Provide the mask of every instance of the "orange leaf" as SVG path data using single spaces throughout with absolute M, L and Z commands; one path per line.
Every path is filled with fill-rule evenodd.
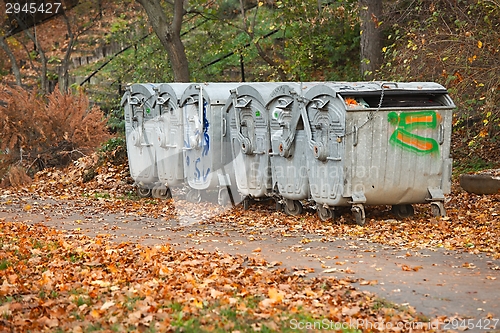
M 284 297 L 284 293 L 280 291 L 279 291 L 275 288 L 269 288 L 268 293 L 269 298 L 275 302 L 279 303 L 280 302 L 282 301 Z

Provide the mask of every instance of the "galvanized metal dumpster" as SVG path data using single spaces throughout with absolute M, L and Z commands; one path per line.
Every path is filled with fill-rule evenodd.
M 301 95 L 317 83 L 292 83 L 282 84 L 271 92 L 267 105 L 270 115 L 270 129 L 271 141 L 270 164 L 272 172 L 272 184 L 274 195 L 281 199 L 286 213 L 292 215 L 300 214 L 303 209 L 301 201 L 309 198 L 309 182 L 307 170 L 307 156 L 309 139 L 306 132 L 310 129 L 304 123 L 298 99 Z
M 157 100 L 159 115 L 156 126 L 156 140 L 154 141 L 158 174 L 158 182 L 152 190 L 152 196 L 159 198 L 172 198 L 171 186 L 176 186 L 184 184 L 183 151 L 183 114 L 180 106 L 179 101 L 186 88 L 191 84 L 187 83 L 162 83 L 156 88 L 157 92 Z
M 224 109 L 230 132 L 231 154 L 233 159 L 231 168 L 234 168 L 236 182 L 238 191 L 244 199 L 244 209 L 248 208 L 249 199 L 267 198 L 272 188 L 269 155 L 271 147 L 270 141 L 269 124 L 270 119 L 266 104 L 272 91 L 283 84 L 269 82 L 267 83 L 254 83 L 241 85 L 231 91 L 231 97 L 227 102 Z
M 121 105 L 124 107 L 125 121 L 125 127 L 128 159 L 131 176 L 136 183 L 139 195 L 145 197 L 150 196 L 152 187 L 158 180 L 157 174 L 155 150 L 153 145 L 155 134 L 155 128 L 156 124 L 155 119 L 158 115 L 158 106 L 156 102 L 155 84 L 134 84 L 128 88 L 121 101 Z
M 187 201 L 196 202 L 201 201 L 201 191 L 212 189 L 217 189 L 221 192 L 233 183 L 230 178 L 234 179 L 234 170 L 226 166 L 231 162 L 230 143 L 227 134 L 227 123 L 223 115 L 223 108 L 230 96 L 230 90 L 238 87 L 241 83 L 204 83 L 200 84 L 191 84 L 182 95 L 180 103 L 183 111 L 183 129 L 184 173 L 187 185 L 191 188 L 186 197 Z
M 311 197 L 316 203 L 319 216 L 323 221 L 332 217 L 334 206 L 351 206 L 358 224 L 365 224 L 364 205 L 393 205 L 393 212 L 400 217 L 410 216 L 414 212 L 411 204 L 430 202 L 434 215 L 445 215 L 444 195 L 450 192 L 452 160 L 450 156 L 452 121 L 452 111 L 455 107 L 445 88 L 438 84 L 425 82 L 405 83 L 360 82 L 356 83 L 327 83 L 311 88 L 306 94 L 302 113 L 311 128 L 308 168 Z

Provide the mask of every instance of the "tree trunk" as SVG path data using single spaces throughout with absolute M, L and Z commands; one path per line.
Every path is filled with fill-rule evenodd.
M 358 1 L 361 23 L 361 49 L 360 56 L 361 64 L 360 66 L 362 79 L 372 80 L 376 71 L 380 68 L 383 60 L 382 55 L 382 33 L 379 24 L 379 20 L 382 14 L 382 0 L 360 0 Z
M 23 30 L 26 35 L 31 40 L 32 40 L 40 57 L 41 62 L 41 66 L 40 81 L 41 91 L 45 94 L 49 93 L 48 81 L 47 74 L 47 59 L 45 53 L 42 48 L 38 40 L 37 35 L 36 26 L 34 26 L 34 31 L 33 35 L 28 29 Z
M 181 39 L 180 34 L 184 12 L 183 4 L 184 0 L 174 0 L 173 9 L 172 22 L 168 22 L 160 1 L 161 0 L 136 0 L 145 10 L 152 27 L 167 52 L 172 68 L 175 82 L 190 82 L 190 75 L 187 58 L 184 46 Z
M 21 86 L 22 84 L 22 80 L 19 66 L 18 66 L 14 55 L 12 51 L 6 42 L 4 38 L 5 37 L 0 37 L 0 45 L 7 55 L 11 63 L 11 68 L 16 80 L 16 85 Z
M 69 39 L 66 52 L 62 62 L 59 74 L 58 81 L 60 91 L 64 93 L 68 91 L 69 85 L 69 68 L 70 58 L 73 48 L 75 41 L 75 37 L 71 28 L 70 22 L 63 8 L 62 15 L 63 19 L 66 25 Z

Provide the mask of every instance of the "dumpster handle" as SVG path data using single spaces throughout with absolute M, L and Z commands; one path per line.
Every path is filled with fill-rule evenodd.
M 203 112 L 204 106 L 203 93 L 203 89 L 201 84 L 199 87 L 200 88 L 199 99 L 199 119 L 201 119 L 202 127 L 202 131 L 204 128 L 204 123 Z
M 383 89 L 384 87 L 390 89 L 390 85 L 394 86 L 396 89 L 399 88 L 398 83 L 396 82 L 386 82 L 381 84 L 381 88 Z
M 169 97 L 165 98 L 164 98 L 160 96 L 158 98 L 158 103 L 159 105 L 163 105 L 170 99 Z
M 284 108 L 292 107 L 292 115 L 289 125 L 291 127 L 285 127 L 289 129 L 288 134 L 285 138 L 280 141 L 279 146 L 279 155 L 286 158 L 290 157 L 290 150 L 292 145 L 295 140 L 297 126 L 301 116 L 304 123 L 305 119 L 302 117 L 303 103 L 303 99 L 294 92 L 292 91 L 290 95 L 294 97 L 289 101 L 287 99 L 283 98 L 278 101 L 286 103 L 281 107 Z
M 302 117 L 305 124 L 309 124 L 305 128 L 307 134 L 309 139 L 309 147 L 313 152 L 314 157 L 319 160 L 324 161 L 330 158 L 324 148 L 323 144 L 319 143 L 312 139 L 311 125 L 309 119 L 306 108 L 304 104 L 304 98 L 299 99 L 299 104 L 303 106 L 300 107 Z M 320 99 L 315 99 L 307 101 L 313 102 L 313 108 L 319 109 L 325 106 L 329 102 L 324 102 Z
M 438 141 L 441 146 L 444 142 L 444 126 L 445 125 L 441 124 L 439 126 Z
M 223 116 L 222 121 L 222 136 L 225 137 L 226 135 L 226 130 L 227 122 L 225 118 Z
M 358 128 L 355 124 L 355 126 L 353 126 L 353 132 L 352 130 L 353 136 L 353 146 L 357 146 L 358 142 Z M 361 126 L 362 127 L 364 124 Z
M 132 128 L 138 132 L 138 136 L 134 144 L 137 147 L 146 146 L 150 146 L 149 144 L 145 143 L 143 143 L 144 131 L 144 103 L 141 104 L 141 100 L 135 96 L 129 96 L 129 105 L 134 106 L 140 105 L 138 106 L 142 107 L 142 109 L 141 126 L 134 127 Z M 134 122 L 138 122 L 138 118 L 135 114 L 133 106 L 132 109 L 132 117 L 133 115 L 132 121 Z
M 140 104 L 140 100 L 137 97 L 133 96 L 129 96 L 129 105 L 136 105 Z
M 243 107 L 248 107 L 250 101 L 246 101 L 245 99 L 238 99 L 236 95 L 236 90 L 234 89 L 230 91 L 234 109 L 235 111 L 235 120 L 237 131 L 237 138 L 240 143 L 242 150 L 244 154 L 252 154 L 253 152 L 252 141 L 244 136 L 241 131 L 241 122 L 239 112 Z M 238 104 L 242 100 L 246 102 L 242 104 Z

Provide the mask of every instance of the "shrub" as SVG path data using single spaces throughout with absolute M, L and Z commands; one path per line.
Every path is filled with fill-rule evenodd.
M 5 177 L 0 181 L 0 188 L 4 187 L 14 186 L 18 186 L 32 182 L 31 181 L 31 179 L 27 174 L 24 168 L 20 166 L 11 166 L 8 170 Z
M 0 139 L 0 179 L 4 176 L 10 165 L 24 165 L 31 174 L 46 167 L 64 166 L 74 160 L 95 150 L 103 142 L 110 137 L 106 127 L 106 120 L 98 107 L 90 107 L 87 97 L 82 94 L 61 93 L 58 88 L 48 96 L 39 95 L 36 90 L 31 91 L 18 87 L 12 88 L 5 86 L 0 86 Z

